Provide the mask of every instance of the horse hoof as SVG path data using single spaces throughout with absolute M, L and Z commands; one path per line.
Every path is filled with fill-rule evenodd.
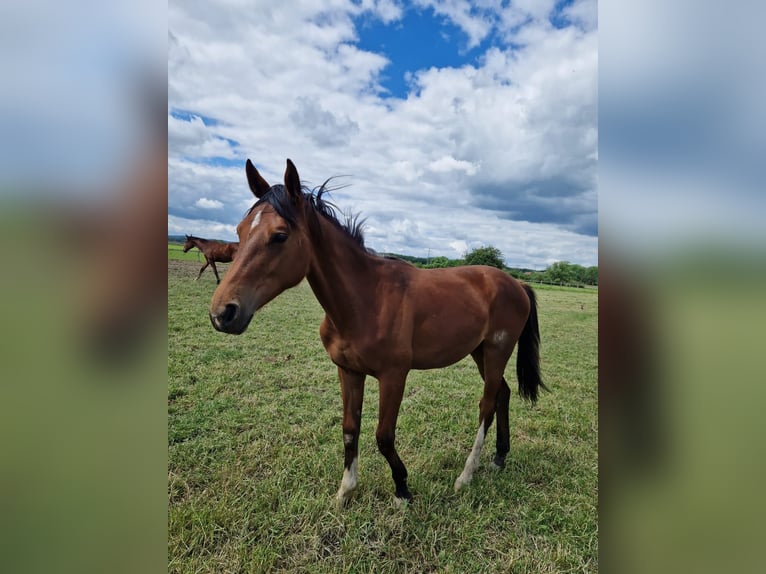
M 412 497 L 407 498 L 405 497 L 394 496 L 393 501 L 395 508 L 405 508 L 409 507 L 412 502 Z
M 336 504 L 338 509 L 341 510 L 345 509 L 348 504 L 349 498 L 351 498 L 347 495 L 343 495 L 339 492 L 336 496 L 335 498 Z
M 499 457 L 495 456 L 494 461 L 490 464 L 490 468 L 495 471 L 498 471 L 504 469 L 505 465 L 505 457 Z
M 456 480 L 454 486 L 454 490 L 456 493 L 463 487 L 471 483 L 471 478 L 464 478 L 461 474 Z

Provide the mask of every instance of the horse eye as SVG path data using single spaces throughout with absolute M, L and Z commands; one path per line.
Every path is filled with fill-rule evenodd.
M 287 240 L 288 236 L 286 233 L 276 233 L 270 238 L 270 243 L 276 244 L 283 243 Z

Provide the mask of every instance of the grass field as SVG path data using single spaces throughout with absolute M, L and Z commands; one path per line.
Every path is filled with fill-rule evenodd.
M 183 251 L 183 245 L 176 243 L 168 243 L 168 256 L 169 260 L 199 261 L 201 267 L 205 262 L 204 256 L 199 252 L 197 248 L 193 248 L 185 254 Z
M 397 447 L 409 473 L 414 502 L 407 508 L 393 505 L 393 484 L 387 463 L 377 451 L 374 435 L 377 413 L 377 381 L 368 377 L 360 442 L 359 487 L 345 510 L 336 509 L 334 497 L 342 475 L 343 453 L 340 392 L 335 369 L 321 346 L 317 330 L 324 315 L 305 281 L 258 312 L 246 334 L 237 337 L 214 332 L 206 312 L 216 282 L 210 273 L 195 282 L 197 261 L 170 261 L 169 266 L 168 509 L 168 572 L 594 572 L 598 570 L 597 493 L 597 292 L 538 288 L 543 378 L 550 389 L 533 409 L 514 394 L 511 403 L 511 448 L 504 471 L 492 472 L 488 466 L 494 455 L 495 426 L 490 430 L 480 467 L 470 485 L 457 494 L 452 489 L 475 437 L 482 384 L 470 357 L 447 369 L 411 372 L 397 427 Z M 514 356 L 506 374 L 513 389 L 516 385 Z

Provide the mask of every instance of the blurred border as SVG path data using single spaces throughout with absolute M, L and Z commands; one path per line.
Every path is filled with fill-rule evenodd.
M 764 108 L 766 75 L 760 72 L 764 56 L 763 3 L 632 1 L 599 3 L 600 115 L 599 215 L 600 247 L 600 567 L 608 572 L 684 572 L 760 571 L 762 530 L 757 519 L 764 509 L 759 487 L 764 472 L 762 405 L 766 404 L 758 350 L 765 314 L 766 242 L 764 180 Z
M 166 236 L 166 120 L 158 112 L 166 107 L 166 3 L 118 1 L 100 4 L 75 2 L 5 2 L 0 8 L 4 87 L 0 96 L 0 236 L 4 266 L 0 279 L 0 304 L 4 320 L 0 345 L 0 408 L 0 549 L 4 572 L 123 572 L 166 570 L 166 265 L 158 260 L 160 235 Z M 610 572 L 759 571 L 763 498 L 758 487 L 764 472 L 762 405 L 766 404 L 758 358 L 764 314 L 764 143 L 763 4 L 755 3 L 627 1 L 599 3 L 600 63 L 600 412 L 601 568 Z
M 0 281 L 0 311 L 3 317 L 0 346 L 0 556 L 3 572 L 145 572 L 166 570 L 166 358 L 167 269 L 164 255 L 167 236 L 167 75 L 166 70 L 167 4 L 142 0 L 95 3 L 78 1 L 62 2 L 4 2 L 0 8 L 0 36 L 3 88 L 0 94 L 0 245 L 4 263 Z

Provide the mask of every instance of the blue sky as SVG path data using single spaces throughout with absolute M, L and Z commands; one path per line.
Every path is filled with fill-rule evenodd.
M 252 201 L 244 176 L 244 160 L 251 158 L 271 184 L 280 182 L 287 156 L 294 161 L 304 182 L 319 183 L 331 175 L 348 174 L 347 187 L 335 193 L 335 203 L 365 216 L 367 245 L 378 251 L 456 257 L 475 247 L 492 244 L 502 250 L 508 265 L 541 268 L 561 259 L 590 266 L 597 263 L 597 4 L 592 0 L 488 3 L 462 0 L 328 0 L 284 4 L 260 3 L 239 11 L 223 0 L 196 5 L 171 1 L 168 22 L 169 232 L 235 239 L 234 228 Z
M 380 83 L 387 90 L 381 95 L 397 98 L 406 98 L 409 91 L 407 76 L 415 71 L 432 67 L 459 67 L 467 63 L 474 64 L 483 52 L 480 46 L 468 49 L 466 35 L 456 26 L 446 19 L 435 18 L 431 10 L 410 9 L 405 12 L 401 20 L 393 23 L 385 23 L 378 19 L 367 16 L 363 16 L 357 19 L 358 46 L 362 49 L 384 55 L 389 59 L 389 63 L 380 76 Z

